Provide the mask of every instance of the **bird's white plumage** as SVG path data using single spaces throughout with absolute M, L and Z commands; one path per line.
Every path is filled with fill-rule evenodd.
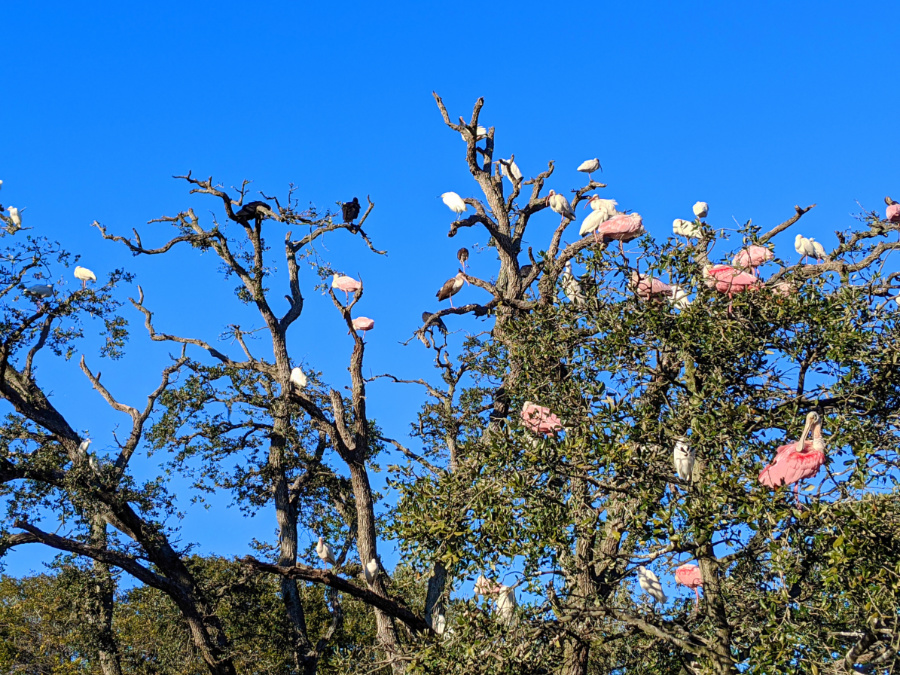
M 709 205 L 705 202 L 699 201 L 694 204 L 693 209 L 694 214 L 699 218 L 704 218 L 708 215 Z
M 319 558 L 326 562 L 334 566 L 336 563 L 331 547 L 324 541 L 323 537 L 320 536 L 315 550 Z
M 20 227 L 21 225 L 21 216 L 18 209 L 12 206 L 9 206 L 8 209 L 10 216 L 9 216 L 11 220 L 15 226 Z
M 515 613 L 517 606 L 517 602 L 515 594 L 515 589 L 501 584 L 498 588 L 498 596 L 496 602 L 496 606 L 499 619 L 508 626 L 514 623 L 516 618 Z
M 667 603 L 667 597 L 662 588 L 659 580 L 655 573 L 640 565 L 637 570 L 639 584 L 642 590 L 653 598 L 655 602 L 663 604 Z
M 441 197 L 443 202 L 446 206 L 457 214 L 461 214 L 466 211 L 467 205 L 457 193 L 450 191 L 442 194 Z
M 96 281 L 96 276 L 90 269 L 80 266 L 76 266 L 74 270 L 74 275 L 76 279 L 81 280 L 84 284 L 89 280 Z
M 797 234 L 795 238 L 795 249 L 797 253 L 804 257 L 815 257 L 816 252 L 811 239 L 807 238 L 800 234 Z
M 478 125 L 476 129 L 476 134 L 475 138 L 476 142 L 488 137 L 488 130 L 484 126 Z M 460 132 L 461 137 L 466 141 L 466 135 L 462 132 Z
M 697 223 L 681 219 L 675 219 L 673 222 L 673 233 L 688 238 L 700 238 L 702 234 L 701 228 Z
M 585 161 L 580 164 L 577 169 L 578 171 L 586 173 L 591 174 L 596 171 L 600 168 L 600 163 L 598 158 L 594 158 Z
M 379 565 L 378 565 L 377 559 L 373 558 L 363 566 L 363 571 L 365 578 L 366 582 L 370 585 L 373 583 L 377 575 Z
M 688 482 L 691 478 L 695 456 L 695 450 L 689 446 L 685 439 L 681 438 L 676 441 L 673 450 L 673 459 L 676 472 L 680 479 Z
M 307 377 L 299 367 L 294 367 L 291 372 L 290 377 L 290 381 L 298 390 L 302 389 L 306 386 L 308 381 Z
M 827 258 L 826 253 L 824 248 L 822 244 L 812 238 L 807 239 L 811 243 L 814 253 L 814 257 L 818 260 L 823 260 Z
M 499 160 L 500 169 L 503 176 L 515 184 L 522 180 L 523 175 L 516 163 L 511 157 L 509 160 L 501 159 Z
M 583 220 L 579 229 L 579 235 L 582 236 L 593 233 L 604 222 L 610 218 L 606 210 L 592 210 L 588 216 Z
M 618 214 L 616 201 L 611 199 L 604 199 L 594 195 L 588 199 L 588 203 L 593 211 L 602 213 L 604 216 L 604 221 L 609 219 Z
M 576 217 L 567 198 L 563 195 L 556 193 L 551 189 L 548 195 L 548 204 L 553 211 L 573 221 Z
M 571 261 L 567 261 L 563 272 L 560 277 L 561 285 L 564 292 L 569 301 L 578 306 L 583 305 L 586 301 L 586 297 L 577 278 L 574 275 L 572 270 Z

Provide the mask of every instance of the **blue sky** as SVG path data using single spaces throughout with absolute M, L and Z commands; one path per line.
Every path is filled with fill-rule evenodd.
M 255 328 L 260 322 L 239 308 L 211 258 L 183 252 L 170 259 L 135 260 L 89 227 L 95 218 L 122 235 L 137 227 L 148 244 L 162 241 L 168 230 L 145 221 L 193 206 L 206 219 L 222 210 L 212 199 L 188 196 L 185 185 L 169 177 L 192 170 L 230 187 L 250 178 L 254 188 L 283 196 L 292 182 L 302 199 L 323 208 L 368 193 L 377 205 L 366 228 L 387 257 L 377 258 L 348 236 L 328 237 L 321 252 L 338 270 L 363 277 L 367 292 L 358 310 L 378 322 L 368 337 L 368 371 L 432 377 L 430 354 L 417 343 L 402 348 L 424 311 L 437 308 L 434 292 L 457 271 L 456 248 L 486 243 L 484 235 L 470 230 L 447 240 L 452 215 L 436 197 L 447 190 L 478 197 L 464 164 L 464 143 L 442 123 L 430 92 L 440 93 L 453 116 L 469 116 L 476 97 L 486 97 L 481 123 L 496 126 L 496 157 L 512 154 L 528 178 L 556 161 L 556 172 L 546 187 L 564 193 L 585 183 L 574 168 L 586 158 L 600 157 L 608 187 L 602 195 L 640 212 L 651 235 L 669 236 L 672 218 L 690 218 L 694 201 L 709 201 L 711 225 L 728 228 L 748 219 L 769 227 L 792 215 L 794 205 L 819 204 L 796 229 L 829 245 L 863 208 L 883 211 L 883 195 L 900 193 L 900 169 L 896 163 L 898 51 L 892 27 L 900 23 L 900 6 L 890 2 L 624 3 L 286 3 L 39 3 L 10 1 L 0 11 L 6 37 L 2 71 L 4 103 L 0 109 L 0 203 L 19 207 L 31 232 L 58 239 L 100 276 L 121 265 L 135 271 L 162 330 L 214 340 L 227 322 Z M 291 357 L 324 372 L 330 382 L 344 385 L 350 342 L 328 300 L 312 290 L 313 275 L 304 272 L 307 309 L 291 340 Z M 41 375 L 78 428 L 90 431 L 99 450 L 111 447 L 114 418 L 82 379 L 76 360 L 61 364 L 45 358 Z M 86 349 L 88 361 L 123 400 L 137 404 L 155 384 L 169 349 L 145 341 L 138 316 L 131 312 L 134 334 L 128 358 L 111 366 Z M 183 532 L 206 552 L 241 553 L 250 537 L 272 538 L 273 517 L 240 524 L 219 500 L 205 513 L 193 506 Z M 377 384 L 370 390 L 370 408 L 390 436 L 403 436 L 419 404 L 414 388 Z M 528 243 L 542 249 L 558 219 L 548 211 L 534 220 Z M 7 556 L 10 574 L 35 569 L 41 558 L 36 549 Z M 475 274 L 492 275 L 491 257 L 483 253 L 471 260 Z M 793 261 L 792 234 L 776 239 L 778 254 Z M 451 328 L 480 329 L 479 321 L 450 319 Z M 273 247 L 281 242 L 280 224 L 268 223 Z M 460 297 L 475 300 L 482 291 L 466 286 Z M 58 270 L 59 278 L 72 285 L 71 271 Z

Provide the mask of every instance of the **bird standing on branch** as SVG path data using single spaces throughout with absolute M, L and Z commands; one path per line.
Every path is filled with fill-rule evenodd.
M 735 267 L 745 269 L 750 269 L 754 275 L 758 275 L 756 268 L 775 258 L 773 252 L 767 247 L 756 245 L 751 245 L 744 248 L 736 254 L 732 262 Z
M 349 293 L 355 293 L 362 288 L 362 283 L 348 276 L 335 274 L 333 274 L 332 287 L 345 292 L 346 299 L 349 300 Z
M 459 292 L 466 280 L 463 273 L 459 272 L 456 276 L 446 281 L 441 288 L 436 294 L 437 299 L 440 301 L 450 299 L 450 306 L 453 307 L 452 296 Z
M 594 158 L 583 162 L 578 166 L 577 170 L 581 172 L 587 173 L 589 177 L 589 181 L 593 182 L 592 181 L 592 173 L 598 170 L 603 171 L 598 158 Z
M 681 438 L 676 441 L 673 450 L 673 460 L 678 477 L 684 481 L 690 481 L 691 479 L 695 457 L 695 450 L 688 445 L 686 439 Z
M 290 379 L 291 384 L 299 391 L 306 387 L 308 381 L 307 377 L 299 367 L 295 367 L 291 370 Z
M 675 575 L 676 583 L 683 585 L 695 591 L 695 612 L 698 607 L 700 598 L 698 589 L 703 585 L 701 572 L 699 566 L 687 563 L 680 566 L 675 570 Z
M 275 217 L 275 215 L 266 202 L 262 201 L 252 201 L 242 206 L 240 210 L 234 214 L 234 220 L 245 225 L 252 219 L 256 219 L 256 225 L 259 226 L 262 220 L 267 216 Z
M 699 201 L 694 204 L 692 208 L 695 215 L 698 219 L 705 218 L 708 214 L 709 207 L 708 203 Z
M 566 296 L 574 305 L 579 306 L 585 304 L 587 300 L 579 281 L 574 275 L 572 269 L 570 260 L 565 263 L 564 270 L 560 277 L 560 282 L 563 290 Z
M 82 288 L 85 290 L 87 281 L 96 281 L 96 277 L 94 273 L 89 269 L 80 266 L 76 266 L 74 270 L 74 274 L 75 278 L 82 281 Z
M 352 320 L 352 329 L 355 331 L 363 331 L 363 341 L 365 341 L 365 333 L 374 328 L 375 323 L 374 320 L 367 317 L 358 317 Z
M 502 175 L 515 185 L 521 181 L 524 176 L 514 161 L 514 155 L 511 155 L 510 160 L 500 159 L 498 162 Z
M 659 580 L 655 573 L 642 566 L 637 568 L 639 586 L 642 590 L 653 598 L 654 604 L 658 602 L 663 606 L 667 601 L 667 597 L 662 588 Z
M 360 210 L 360 205 L 357 197 L 354 197 L 352 201 L 342 204 L 342 215 L 344 223 L 351 223 L 359 216 Z
M 884 198 L 887 205 L 885 219 L 890 222 L 896 223 L 900 222 L 900 204 L 888 196 Z
M 576 217 L 567 198 L 563 195 L 557 193 L 553 190 L 550 190 L 547 199 L 547 203 L 551 209 L 563 217 L 574 221 Z
M 331 548 L 324 540 L 324 538 L 320 536 L 315 549 L 319 558 L 325 562 L 334 566 L 337 564 Z
M 444 204 L 452 211 L 457 214 L 457 217 L 467 210 L 467 205 L 457 193 L 450 191 L 442 194 L 441 198 Z
M 448 331 L 447 327 L 440 317 L 438 317 L 432 320 L 428 328 L 430 329 L 435 327 L 439 330 L 446 335 Z M 422 319 L 423 323 L 428 323 L 430 319 L 434 316 L 434 314 L 426 311 L 422 313 Z
M 759 482 L 766 486 L 775 488 L 781 485 L 795 485 L 794 490 L 797 503 L 799 506 L 799 486 L 800 482 L 817 474 L 825 461 L 825 444 L 822 434 L 822 424 L 820 415 L 813 411 L 808 414 L 799 440 L 779 447 L 776 451 L 776 456 L 773 462 L 765 467 L 759 474 Z M 806 440 L 811 432 L 812 440 Z

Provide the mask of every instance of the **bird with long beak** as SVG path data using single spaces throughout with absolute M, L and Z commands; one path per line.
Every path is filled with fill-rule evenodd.
M 459 292 L 464 283 L 468 283 L 463 272 L 460 271 L 456 276 L 446 281 L 441 288 L 436 294 L 437 300 L 442 301 L 448 299 L 450 300 L 450 306 L 453 307 L 452 300 L 452 296 Z
M 548 195 L 546 201 L 550 208 L 555 212 L 559 214 L 564 218 L 575 220 L 576 217 L 567 198 L 563 195 L 557 193 L 553 190 L 550 190 Z
M 579 171 L 588 174 L 589 179 L 592 183 L 592 173 L 598 170 L 603 171 L 598 158 L 594 158 L 585 161 L 580 164 L 577 169 Z
M 469 257 L 469 251 L 466 247 L 461 247 L 457 252 L 457 257 L 462 266 L 464 273 L 466 267 L 466 263 Z
M 815 411 L 808 413 L 802 433 L 798 441 L 781 446 L 776 451 L 776 456 L 773 462 L 765 467 L 759 474 L 760 483 L 769 487 L 794 484 L 795 497 L 799 507 L 799 486 L 800 482 L 817 474 L 825 461 L 825 444 L 822 432 L 822 424 L 820 415 Z M 811 440 L 807 440 L 811 433 Z

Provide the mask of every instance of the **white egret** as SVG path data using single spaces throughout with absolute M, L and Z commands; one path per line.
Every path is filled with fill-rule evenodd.
M 811 257 L 815 258 L 817 252 L 812 239 L 807 238 L 800 234 L 797 234 L 795 238 L 795 249 L 802 257 L 800 262 L 805 262 L 807 257 Z
M 496 591 L 498 595 L 496 602 L 497 613 L 500 620 L 508 626 L 512 626 L 515 622 L 516 618 L 515 614 L 517 606 L 517 602 L 514 588 L 500 584 Z
M 82 288 L 84 289 L 88 280 L 96 281 L 96 277 L 94 273 L 89 269 L 80 266 L 76 266 L 74 270 L 74 274 L 75 278 L 82 281 Z
M 687 440 L 683 438 L 679 438 L 674 445 L 673 454 L 673 459 L 676 472 L 680 479 L 684 481 L 690 481 L 692 474 L 696 451 L 688 445 Z
M 642 590 L 654 599 L 654 603 L 658 602 L 663 605 L 667 602 L 667 597 L 664 592 L 657 576 L 651 571 L 640 565 L 637 569 L 639 584 Z
M 598 158 L 594 158 L 583 162 L 578 166 L 577 170 L 581 172 L 587 173 L 591 182 L 592 178 L 591 174 L 599 169 L 599 170 L 603 171 Z
M 8 207 L 9 215 L 10 219 L 16 228 L 21 228 L 21 216 L 19 212 L 18 208 L 11 206 Z
M 307 385 L 308 381 L 307 377 L 299 367 L 294 367 L 291 372 L 290 377 L 290 381 L 298 391 L 303 389 Z
M 676 309 L 683 310 L 689 306 L 691 302 L 687 292 L 680 286 L 673 283 L 670 287 L 670 295 L 667 299 Z
M 450 191 L 442 194 L 441 197 L 444 204 L 459 216 L 461 214 L 466 211 L 467 205 L 457 193 Z
M 334 566 L 337 564 L 331 548 L 320 535 L 315 549 L 318 556 L 321 560 Z

